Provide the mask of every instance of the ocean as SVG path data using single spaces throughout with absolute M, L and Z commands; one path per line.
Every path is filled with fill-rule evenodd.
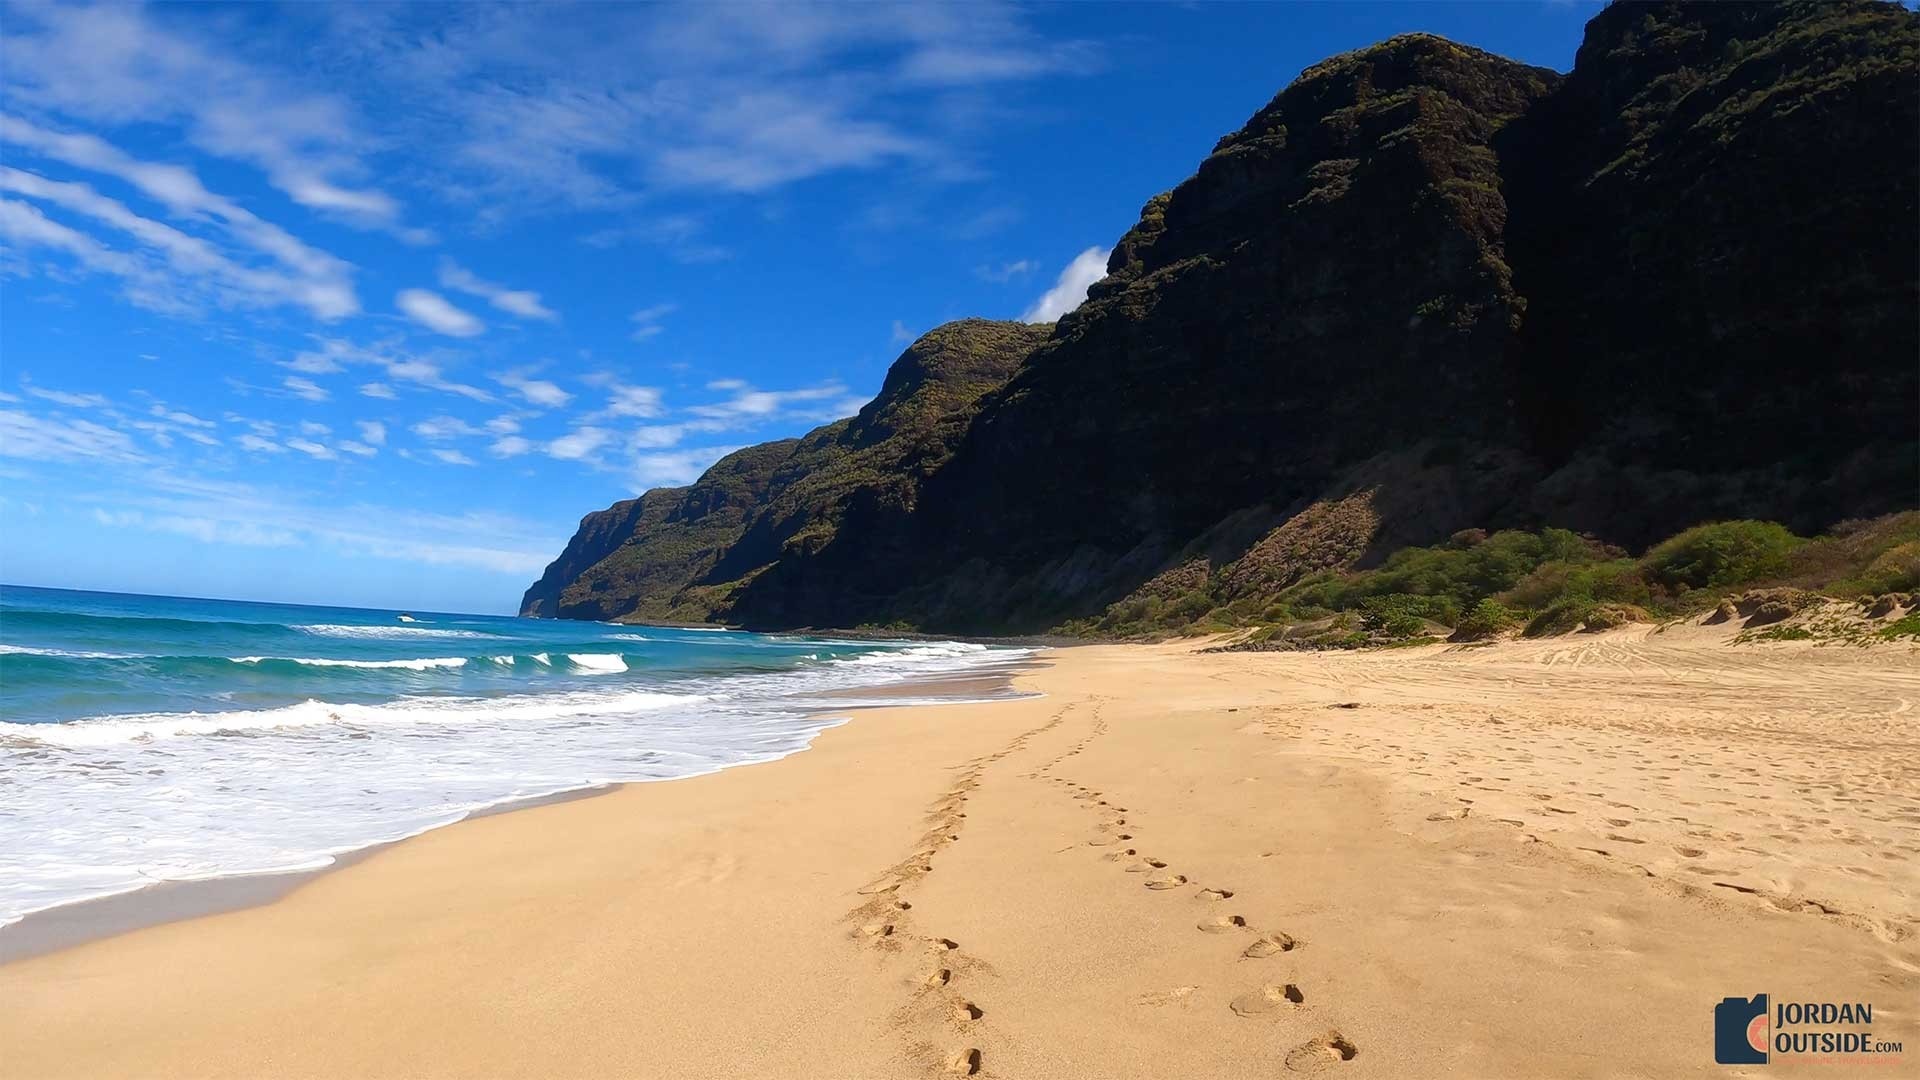
M 979 699 L 981 680 L 961 677 L 1021 658 L 1025 651 L 958 642 L 874 641 L 423 612 L 287 605 L 0 586 L 0 927 L 38 910 L 170 881 L 322 868 L 339 855 L 448 824 L 484 808 L 614 783 L 677 779 L 793 754 L 859 706 Z

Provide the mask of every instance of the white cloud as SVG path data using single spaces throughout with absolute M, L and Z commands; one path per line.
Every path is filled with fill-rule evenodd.
M 470 337 L 482 333 L 486 327 L 479 319 L 454 305 L 438 294 L 428 290 L 415 288 L 403 290 L 397 294 L 395 302 L 397 307 L 413 321 L 435 332 L 456 337 Z
M 891 329 L 891 343 L 896 345 L 908 343 L 914 340 L 916 335 L 899 320 L 894 320 Z
M 531 404 L 545 408 L 554 408 L 563 406 L 572 400 L 573 395 L 549 381 L 529 379 L 516 373 L 508 373 L 494 376 L 496 381 L 516 391 Z
M 741 448 L 735 446 L 698 448 L 664 453 L 644 453 L 635 455 L 630 472 L 630 477 L 634 490 L 641 491 L 664 486 L 680 486 L 693 482 L 717 460 Z
M 411 430 L 422 438 L 432 441 L 439 441 L 482 434 L 481 430 L 461 419 L 445 415 L 438 415 L 411 425 Z
M 30 5 L 10 9 L 7 84 L 13 99 L 103 123 L 171 122 L 181 125 L 191 142 L 205 152 L 254 165 L 275 186 L 300 205 L 358 226 L 395 228 L 399 202 L 378 189 L 350 186 L 342 178 L 366 171 L 358 156 L 365 145 L 347 101 L 337 96 L 300 92 L 273 69 L 252 67 L 238 58 L 240 50 L 200 41 L 149 17 L 144 9 L 107 5 L 79 7 Z
M 34 173 L 0 165 L 0 189 L 78 214 L 123 232 L 153 254 L 153 259 L 138 262 L 142 274 L 153 280 L 168 280 L 183 305 L 208 300 L 228 306 L 269 306 L 282 304 L 305 306 L 315 317 L 334 318 L 351 310 L 348 296 L 341 294 L 342 280 L 322 281 L 239 264 L 202 239 L 131 212 L 124 204 L 102 195 L 84 183 L 51 181 Z
M 289 376 L 282 380 L 283 387 L 292 394 L 303 399 L 316 402 L 328 400 L 330 393 L 309 379 L 297 376 Z
M 516 435 L 510 435 L 499 439 L 489 446 L 489 452 L 496 456 L 504 458 L 521 456 L 533 449 L 534 445 L 529 439 Z
M 666 303 L 655 305 L 635 311 L 629 318 L 636 325 L 630 336 L 635 342 L 643 342 L 661 333 L 663 329 L 659 321 L 677 309 L 677 304 Z
M 781 391 L 761 391 L 737 380 L 727 380 L 734 388 L 733 396 L 724 402 L 693 406 L 687 409 L 689 413 L 715 421 L 757 423 L 781 416 L 791 416 L 798 419 L 834 419 L 845 413 L 817 408 L 792 409 L 794 405 L 829 400 L 845 400 L 848 388 L 835 380 L 817 386 Z M 826 416 L 823 412 L 834 412 L 834 416 Z
M 170 409 L 163 404 L 157 403 L 150 408 L 150 415 L 191 427 L 212 428 L 217 426 L 214 421 L 206 420 L 184 411 Z
M 662 391 L 653 387 L 627 385 L 615 383 L 609 386 L 609 401 L 607 407 L 594 414 L 594 418 L 613 417 L 649 419 L 663 415 L 665 411 Z
M 376 447 L 361 442 L 350 440 L 344 440 L 336 445 L 340 451 L 362 457 L 371 457 L 377 455 L 379 451 Z
M 70 407 L 95 409 L 106 407 L 109 403 L 108 399 L 101 395 L 93 393 L 73 393 L 34 386 L 25 386 L 24 390 L 29 395 Z
M 487 432 L 497 435 L 506 435 L 516 433 L 522 429 L 519 419 L 509 414 L 503 414 L 486 421 L 483 427 Z
M 302 354 L 298 360 L 317 365 L 323 362 L 338 365 L 363 365 L 381 368 L 389 379 L 485 402 L 494 401 L 494 396 L 478 387 L 448 379 L 439 364 L 401 351 L 391 343 L 363 346 L 346 340 L 322 338 L 317 349 Z M 396 397 L 391 383 L 383 381 L 363 384 L 360 391 L 365 396 L 389 399 Z
M 498 309 L 527 318 L 551 321 L 558 318 L 557 313 L 545 307 L 541 302 L 539 294 L 531 291 L 515 290 L 481 279 L 449 258 L 440 263 L 439 280 L 443 287 L 483 298 Z
M 451 449 L 438 448 L 431 450 L 431 455 L 444 463 L 453 465 L 470 466 L 476 464 L 472 459 L 460 451 Z
M 356 421 L 356 425 L 364 442 L 373 445 L 381 445 L 385 443 L 387 435 L 387 430 L 384 423 L 377 421 Z
M 92 517 L 100 524 L 115 529 L 140 529 L 186 536 L 204 543 L 221 543 L 245 546 L 280 547 L 297 545 L 298 537 L 286 530 L 267 527 L 254 523 L 229 523 L 206 518 L 171 515 L 149 516 L 138 511 L 108 511 L 95 507 Z
M 337 456 L 333 450 L 321 444 L 302 438 L 296 438 L 287 440 L 286 446 L 291 449 L 321 460 L 334 460 Z
M 298 304 L 322 319 L 335 319 L 358 312 L 359 304 L 351 283 L 352 267 L 343 260 L 305 244 L 280 227 L 265 221 L 226 198 L 208 191 L 196 175 L 183 167 L 138 161 L 96 136 L 55 132 L 0 113 L 0 141 L 12 143 L 46 158 L 124 180 L 185 221 L 216 220 L 236 242 L 284 267 L 282 275 L 238 266 L 202 241 L 136 215 L 82 184 L 58 185 L 15 171 L 15 183 L 31 186 L 39 197 L 57 201 L 124 230 L 166 253 L 178 265 L 218 277 L 231 288 L 264 300 Z M 9 59 L 18 55 L 18 41 L 10 42 Z
M 302 434 L 310 436 L 323 436 L 331 434 L 331 429 L 328 425 L 314 421 L 301 421 L 298 426 Z
M 1031 260 L 1021 260 L 1004 263 L 998 266 L 982 266 L 976 269 L 976 276 L 993 283 L 1005 283 L 1016 277 L 1025 277 L 1038 269 L 1038 265 Z
M 279 444 L 255 434 L 248 433 L 240 435 L 237 441 L 242 448 L 254 453 L 271 453 L 276 454 L 285 452 L 285 448 Z
M 0 456 L 39 460 L 79 460 L 94 459 L 130 463 L 145 460 L 125 433 L 88 420 L 62 420 L 37 417 L 19 410 L 0 410 Z
M 549 456 L 561 460 L 580 460 L 589 458 L 594 452 L 610 440 L 612 434 L 603 428 L 584 426 L 576 429 L 567 435 L 553 440 L 547 444 L 546 451 Z
M 1089 288 L 1105 276 L 1110 249 L 1090 247 L 1079 254 L 1061 273 L 1053 286 L 1045 293 L 1022 315 L 1021 320 L 1028 323 L 1051 322 L 1078 307 L 1085 299 Z

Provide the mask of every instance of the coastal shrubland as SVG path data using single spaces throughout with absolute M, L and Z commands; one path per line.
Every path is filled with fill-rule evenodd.
M 1860 633 L 1885 640 L 1920 633 L 1920 616 L 1899 614 L 1920 601 L 1913 593 L 1920 585 L 1920 512 L 1908 512 L 1866 521 L 1843 522 L 1823 536 L 1801 537 L 1775 522 L 1740 520 L 1696 525 L 1636 555 L 1568 530 L 1464 530 L 1443 544 L 1399 549 L 1373 567 L 1313 573 L 1270 594 L 1227 597 L 1238 579 L 1230 562 L 1174 600 L 1134 596 L 1096 617 L 1062 624 L 1063 633 L 1102 638 L 1148 638 L 1232 632 L 1248 648 L 1347 648 L 1428 640 L 1483 641 L 1513 633 L 1540 636 L 1699 616 L 1756 628 L 1778 624 L 1837 601 L 1852 602 L 1862 620 L 1898 619 L 1884 627 L 1862 623 Z M 1823 635 L 1798 624 L 1748 636 L 1750 640 L 1792 640 Z

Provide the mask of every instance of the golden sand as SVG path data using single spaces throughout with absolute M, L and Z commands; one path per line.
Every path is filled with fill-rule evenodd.
M 1712 1063 L 1711 1008 L 1724 997 L 1765 991 L 1796 1000 L 1871 1001 L 1876 1038 L 1906 1043 L 1905 1063 L 1771 1064 L 1764 1075 L 1893 1076 L 1920 1065 L 1920 659 L 1910 650 L 1731 645 L 1719 629 L 1637 629 L 1545 642 L 1339 654 L 1194 655 L 1192 645 L 1060 649 L 1021 682 L 1046 696 L 1018 702 L 865 712 L 790 759 L 459 823 L 382 851 L 263 906 L 163 925 L 0 966 L 0 1076 L 439 1077 L 1286 1077 L 1642 1077 L 1743 1075 Z

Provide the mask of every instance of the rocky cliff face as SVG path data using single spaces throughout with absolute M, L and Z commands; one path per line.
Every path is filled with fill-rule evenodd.
M 879 393 L 857 416 L 818 428 L 804 437 L 749 447 L 723 458 L 689 487 L 655 490 L 585 518 L 575 538 L 523 600 L 522 614 L 608 620 L 622 618 L 699 622 L 731 618 L 737 597 L 746 585 L 789 561 L 802 560 L 832 544 L 848 515 L 912 513 L 923 478 L 944 463 L 987 390 L 998 388 L 1052 327 L 965 319 L 933 330 L 911 345 L 893 364 Z
M 757 625 L 909 624 L 943 630 L 1032 630 L 1195 576 L 1265 588 L 1472 526 L 1562 523 L 1630 546 L 1710 517 L 1767 516 L 1809 528 L 1914 502 L 1916 477 L 1916 158 L 1920 156 L 1920 30 L 1909 11 L 1866 3 L 1806 5 L 1614 5 L 1592 20 L 1574 71 L 1565 78 L 1426 35 L 1405 36 L 1314 66 L 1214 150 L 1192 179 L 1149 201 L 1085 303 L 1043 337 L 996 324 L 991 363 L 965 385 L 979 396 L 888 428 L 880 400 L 833 435 L 817 432 L 776 456 L 788 479 L 763 484 L 736 537 L 682 585 L 709 614 Z M 652 520 L 654 494 L 594 516 L 528 599 L 531 611 L 562 581 L 557 612 L 595 596 L 655 595 L 629 582 L 680 564 L 655 552 L 681 515 Z M 926 384 L 920 351 L 922 341 L 895 366 L 889 389 Z M 659 617 L 650 607 L 597 604 L 577 610 Z M 603 551 L 624 528 L 636 541 Z

